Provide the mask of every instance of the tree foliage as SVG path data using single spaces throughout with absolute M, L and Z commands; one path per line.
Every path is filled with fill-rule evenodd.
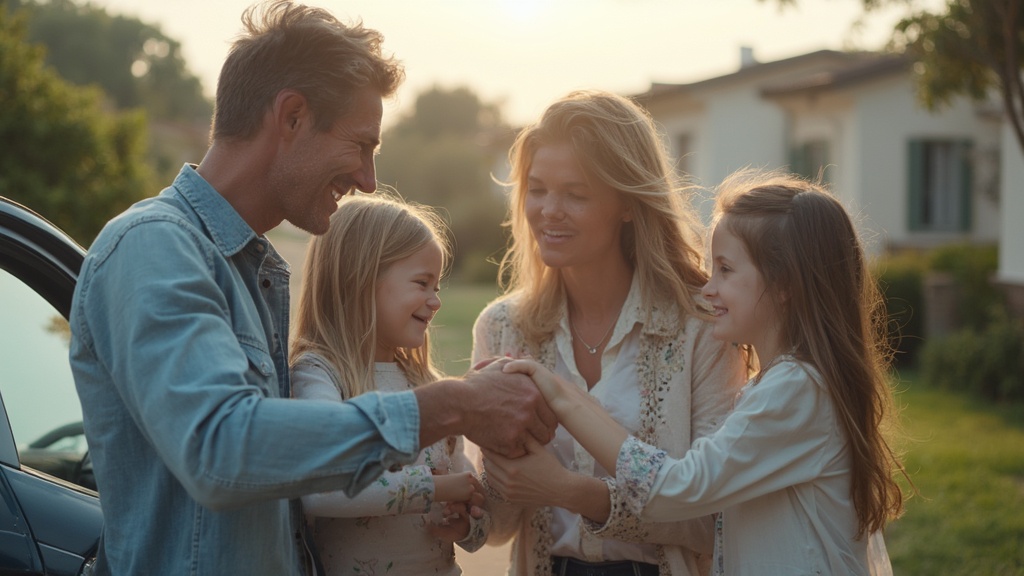
M 894 39 L 906 47 L 915 60 L 914 73 L 919 93 L 927 106 L 932 109 L 948 103 L 954 96 L 963 95 L 982 101 L 995 91 L 1001 96 L 1006 115 L 1024 153 L 1024 84 L 1022 78 L 1024 47 L 1024 9 L 1020 0 L 950 0 L 941 14 L 923 11 L 912 14 L 898 23 Z M 864 0 L 869 6 L 882 0 Z
M 54 67 L 63 78 L 78 85 L 98 84 L 119 109 L 143 107 L 154 120 L 208 123 L 213 106 L 204 95 L 199 79 L 188 71 L 181 53 L 180 43 L 164 35 L 158 28 L 129 17 L 108 14 L 105 9 L 88 4 L 79 5 L 71 0 L 5 0 L 11 8 L 24 10 L 29 13 L 28 42 L 46 45 L 46 63 Z
M 0 194 L 33 208 L 84 244 L 90 243 L 108 218 L 153 190 L 152 178 L 144 160 L 146 133 L 145 116 L 141 111 L 112 114 L 103 110 L 102 94 L 97 88 L 80 88 L 66 82 L 44 63 L 43 49 L 26 42 L 26 21 L 23 14 L 12 14 L 0 4 L 0 117 Z
M 455 242 L 455 269 L 465 279 L 494 281 L 498 268 L 486 265 L 486 260 L 500 253 L 506 243 L 501 223 L 504 216 L 505 197 L 500 186 L 494 182 L 491 175 L 502 162 L 513 135 L 512 129 L 503 123 L 497 105 L 483 103 L 476 94 L 466 88 L 445 89 L 436 87 L 419 94 L 411 112 L 383 134 L 382 153 L 377 162 L 378 179 L 383 184 L 393 187 L 406 199 L 438 207 L 447 214 Z

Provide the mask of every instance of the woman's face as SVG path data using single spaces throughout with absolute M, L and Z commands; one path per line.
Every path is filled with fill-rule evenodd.
M 589 180 L 578 163 L 572 147 L 568 143 L 545 144 L 535 151 L 529 170 L 527 189 L 524 206 L 526 217 L 544 263 L 551 268 L 569 268 L 579 266 L 607 264 L 609 258 L 622 258 L 620 238 L 623 224 L 632 217 L 623 200 L 621 193 L 596 179 Z

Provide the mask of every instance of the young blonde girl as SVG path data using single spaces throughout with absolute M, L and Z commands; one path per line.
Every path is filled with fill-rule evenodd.
M 715 435 L 696 440 L 688 453 L 678 460 L 631 437 L 582 393 L 530 361 L 516 361 L 504 369 L 531 373 L 562 423 L 597 460 L 617 474 L 612 505 L 654 520 L 683 519 L 718 511 L 713 573 L 735 575 L 841 574 L 892 574 L 880 530 L 901 512 L 903 496 L 892 475 L 903 468 L 882 434 L 893 401 L 885 370 L 884 310 L 851 220 L 839 202 L 820 187 L 786 174 L 745 172 L 732 176 L 720 187 L 712 243 L 712 275 L 702 292 L 715 312 L 715 338 L 752 346 L 761 360 L 761 369 L 742 389 L 735 408 Z
M 429 210 L 382 194 L 345 197 L 331 220 L 328 232 L 310 241 L 290 358 L 293 395 L 297 398 L 343 402 L 365 393 L 402 391 L 440 378 L 431 364 L 427 328 L 441 304 L 437 294 L 449 251 L 439 218 Z M 339 492 L 309 495 L 301 500 L 314 526 L 313 540 L 328 575 L 376 574 L 407 575 L 462 573 L 454 559 L 453 541 L 472 552 L 485 542 L 488 518 L 482 510 L 482 492 L 463 450 L 462 438 L 450 437 L 424 449 L 414 464 L 386 474 L 353 498 Z

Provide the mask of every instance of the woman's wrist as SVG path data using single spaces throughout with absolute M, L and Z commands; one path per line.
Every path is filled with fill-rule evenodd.
M 572 473 L 573 479 L 565 494 L 568 495 L 568 501 L 563 500 L 564 504 L 559 505 L 596 523 L 604 523 L 608 518 L 611 510 L 610 495 L 607 485 L 602 479 L 576 473 Z

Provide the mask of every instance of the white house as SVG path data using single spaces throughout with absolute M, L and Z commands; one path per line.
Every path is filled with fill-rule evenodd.
M 822 174 L 845 204 L 860 217 L 860 224 L 873 254 L 889 249 L 933 246 L 954 241 L 997 243 L 1006 209 L 1000 183 L 1021 182 L 1024 172 L 1010 173 L 1000 158 L 1005 142 L 1002 117 L 992 105 L 981 106 L 964 99 L 936 113 L 927 112 L 915 99 L 908 60 L 896 56 L 824 50 L 773 62 L 757 63 L 745 51 L 744 64 L 737 72 L 689 84 L 656 84 L 635 99 L 647 108 L 663 130 L 680 168 L 706 187 L 712 187 L 734 170 L 747 166 L 789 169 L 811 176 Z M 1015 254 L 1013 263 L 1024 280 L 1024 254 Z M 711 202 L 703 201 L 698 205 L 704 216 L 710 215 Z M 1019 192 L 1015 201 L 1024 204 Z

